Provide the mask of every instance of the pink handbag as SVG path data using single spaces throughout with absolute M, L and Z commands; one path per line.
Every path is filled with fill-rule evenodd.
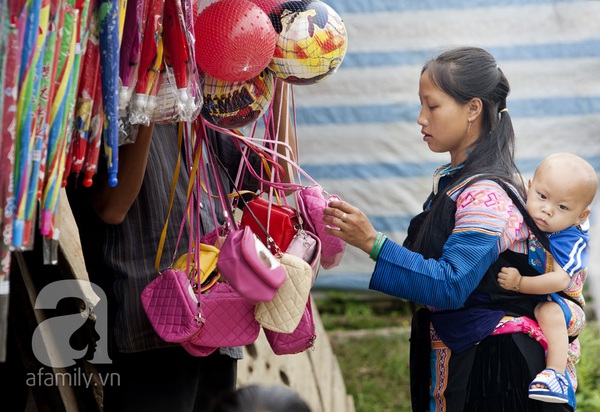
M 265 335 L 268 342 L 274 353 L 278 355 L 297 354 L 313 347 L 316 339 L 315 326 L 311 303 L 311 298 L 309 297 L 302 317 L 296 329 L 291 333 L 282 333 L 264 329 Z
M 265 302 L 272 300 L 278 290 L 286 279 L 286 271 L 270 251 L 252 231 L 248 225 L 243 228 L 229 232 L 222 246 L 217 263 L 217 268 L 220 273 L 238 293 L 252 303 Z
M 321 259 L 321 241 L 316 235 L 311 232 L 300 229 L 290 243 L 285 253 L 288 253 L 300 257 L 310 265 L 312 272 L 312 283 L 314 286 L 319 271 Z
M 331 269 L 339 264 L 345 252 L 346 243 L 342 240 L 325 232 L 325 228 L 328 224 L 323 221 L 324 214 L 324 210 L 327 206 L 329 201 L 336 200 L 341 200 L 338 196 L 327 194 L 320 185 L 314 185 L 297 191 L 297 197 L 300 211 L 305 220 L 306 225 L 318 236 L 321 241 L 321 266 L 325 269 Z
M 254 342 L 257 338 L 260 330 L 260 326 L 254 317 L 254 305 L 241 296 L 230 286 L 224 283 L 217 283 L 205 293 L 197 295 L 184 271 L 175 269 L 167 269 L 145 287 L 141 295 L 142 304 L 151 323 L 156 332 L 164 341 L 177 343 L 192 342 L 195 346 L 218 347 L 242 346 Z
M 241 296 L 229 285 L 225 283 L 216 283 L 211 289 L 200 295 L 199 309 L 202 317 L 202 322 L 198 331 L 188 341 L 197 346 L 212 347 L 224 347 L 243 346 L 255 342 L 260 331 L 260 326 L 254 316 L 254 305 Z
M 183 342 L 193 337 L 197 332 L 200 326 L 200 314 L 194 291 L 186 273 L 178 269 L 169 269 L 164 271 L 144 288 L 141 295 L 142 304 L 150 322 L 160 338 L 167 342 Z

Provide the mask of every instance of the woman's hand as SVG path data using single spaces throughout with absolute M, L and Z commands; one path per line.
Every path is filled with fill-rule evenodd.
M 362 250 L 368 254 L 370 253 L 374 245 L 377 233 L 371 223 L 363 212 L 357 208 L 343 201 L 331 201 L 324 210 L 325 215 L 323 219 L 330 226 L 326 228 L 326 232 L 343 240 L 347 243 Z

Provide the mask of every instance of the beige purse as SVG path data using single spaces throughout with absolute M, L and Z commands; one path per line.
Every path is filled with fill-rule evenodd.
M 255 317 L 259 324 L 266 329 L 283 333 L 291 333 L 296 329 L 299 324 L 306 307 L 312 284 L 312 270 L 309 264 L 299 257 L 287 253 L 283 253 L 279 261 L 286 271 L 286 279 L 271 301 L 258 303 L 255 307 Z

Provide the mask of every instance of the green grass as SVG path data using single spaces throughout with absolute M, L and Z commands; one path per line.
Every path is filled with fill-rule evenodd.
M 599 330 L 600 326 L 597 320 L 593 320 L 586 325 L 584 332 L 580 335 L 581 353 L 581 360 L 577 367 L 577 374 L 579 385 L 577 392 L 578 411 L 586 412 L 600 411 L 600 368 L 597 366 L 600 359 L 600 335 Z
M 343 292 L 328 292 L 314 295 L 324 327 L 328 331 L 333 349 L 337 357 L 345 382 L 348 393 L 354 397 L 356 412 L 381 412 L 388 411 L 401 412 L 410 411 L 409 364 L 409 331 L 410 309 L 405 301 L 398 299 L 382 299 L 380 295 Z M 600 410 L 600 369 L 597 364 L 600 359 L 600 337 L 598 321 L 589 314 L 586 328 L 580 337 L 582 356 L 577 368 L 579 387 L 577 391 L 578 412 L 595 412 Z
M 335 352 L 343 374 L 347 390 L 354 398 L 356 412 L 410 411 L 410 393 L 408 367 L 408 333 L 392 333 L 386 336 L 371 334 L 358 338 L 332 338 L 332 347 Z

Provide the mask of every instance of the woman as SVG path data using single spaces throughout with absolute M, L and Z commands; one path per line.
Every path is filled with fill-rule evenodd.
M 413 411 L 519 410 L 571 410 L 569 406 L 544 404 L 527 398 L 528 383 L 543 368 L 544 354 L 538 342 L 521 333 L 491 336 L 506 315 L 533 317 L 533 310 L 538 298 L 498 287 L 496 276 L 501 266 L 519 267 L 522 274 L 533 275 L 538 274 L 527 262 L 530 232 L 522 200 L 523 195 L 514 158 L 514 132 L 506 104 L 510 89 L 508 81 L 492 56 L 482 48 L 460 47 L 443 53 L 425 64 L 420 75 L 419 96 L 422 106 L 418 119 L 424 140 L 434 153 L 449 153 L 451 161 L 434 172 L 434 188 L 424 205 L 424 211 L 412 220 L 402 247 L 375 230 L 362 211 L 344 202 L 330 202 L 324 220 L 332 227 L 327 231 L 369 254 L 376 264 L 369 288 L 425 305 L 414 317 L 411 341 L 411 384 Z

